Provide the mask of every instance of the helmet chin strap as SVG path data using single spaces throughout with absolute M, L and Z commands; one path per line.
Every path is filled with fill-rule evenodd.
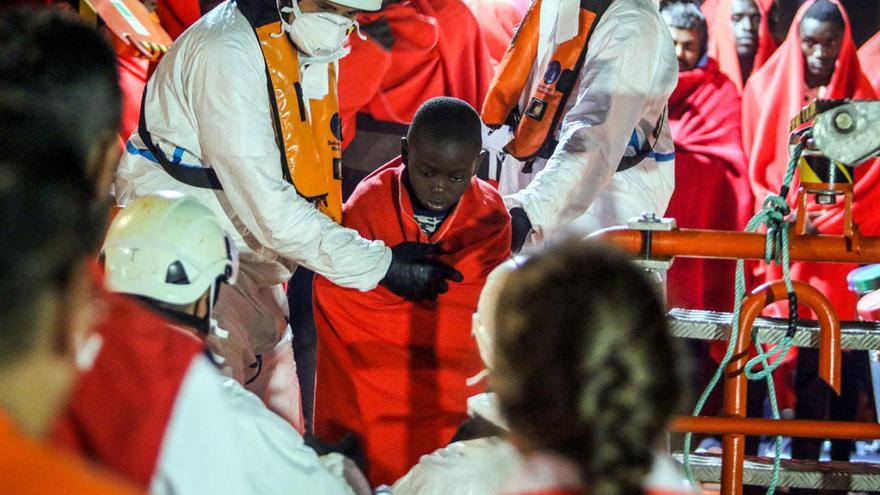
M 193 314 L 174 310 L 151 304 L 153 310 L 159 313 L 175 323 L 194 329 L 198 332 L 200 336 L 205 337 L 209 334 L 210 330 L 211 319 L 209 313 L 204 319 Z
M 201 317 L 194 314 L 170 309 L 154 303 L 157 302 L 145 297 L 150 304 L 152 308 L 164 316 L 177 323 L 196 330 L 201 337 L 205 338 L 214 333 L 217 327 L 217 323 L 213 316 L 213 312 L 219 292 L 219 289 L 224 282 L 224 277 L 222 276 L 216 279 L 208 289 L 207 312 Z

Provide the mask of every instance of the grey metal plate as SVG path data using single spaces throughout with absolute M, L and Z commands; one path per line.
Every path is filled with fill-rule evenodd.
M 668 312 L 668 321 L 673 335 L 677 337 L 706 340 L 727 340 L 730 331 L 731 313 L 725 313 L 674 308 Z M 843 349 L 864 350 L 880 350 L 880 322 L 853 322 L 847 321 L 842 324 L 841 344 Z M 783 319 L 762 317 L 757 319 L 754 325 L 764 343 L 780 343 L 787 330 L 787 322 Z M 794 344 L 799 347 L 819 347 L 818 322 L 810 320 L 802 320 L 799 324 Z
M 820 461 L 782 460 L 778 485 L 786 487 L 812 489 L 842 490 L 862 492 L 880 491 L 880 465 L 868 463 L 849 463 L 841 461 L 818 462 Z M 768 486 L 772 475 L 772 460 L 768 458 L 747 456 L 744 465 L 744 485 Z M 690 456 L 696 481 L 720 483 L 721 461 L 720 455 L 700 454 Z M 676 453 L 672 456 L 681 466 L 683 462 L 683 454 Z

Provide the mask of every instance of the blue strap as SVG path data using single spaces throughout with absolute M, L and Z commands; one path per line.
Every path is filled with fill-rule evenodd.
M 649 158 L 653 158 L 657 162 L 666 162 L 674 160 L 675 156 L 675 152 L 665 153 L 658 153 L 653 151 L 649 153 Z
M 184 150 L 176 146 L 174 152 L 175 161 L 168 160 L 163 151 L 153 142 L 152 137 L 147 128 L 145 114 L 147 87 L 145 87 L 143 92 L 137 132 L 147 149 L 139 150 L 129 141 L 126 146 L 127 152 L 141 156 L 161 166 L 164 171 L 177 180 L 192 187 L 219 190 L 223 188 L 216 173 L 213 169 L 195 165 L 180 163 Z
M 130 154 L 140 156 L 151 162 L 161 166 L 168 172 L 171 166 L 175 172 L 170 174 L 174 178 L 194 187 L 206 188 L 202 181 L 193 181 L 187 180 L 193 175 L 197 177 L 201 174 L 207 176 L 214 171 L 201 165 L 185 163 L 181 161 L 184 149 L 176 146 L 171 161 L 163 165 L 150 150 L 136 147 L 130 140 L 126 142 L 126 152 Z M 219 188 L 209 186 L 208 188 L 217 189 Z

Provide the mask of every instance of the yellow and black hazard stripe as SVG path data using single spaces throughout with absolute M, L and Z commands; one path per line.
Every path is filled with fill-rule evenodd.
M 854 184 L 854 168 L 832 160 L 826 157 L 818 155 L 805 155 L 800 158 L 799 166 L 801 183 L 822 184 Z

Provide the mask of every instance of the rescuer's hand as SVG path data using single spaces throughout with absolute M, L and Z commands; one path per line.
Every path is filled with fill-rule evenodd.
M 532 229 L 532 225 L 524 209 L 519 207 L 516 207 L 510 210 L 512 234 L 511 243 L 511 249 L 514 255 L 520 252 L 528 236 Z
M 438 261 L 429 258 L 438 252 L 437 245 L 412 242 L 405 242 L 392 248 L 392 261 L 386 274 L 380 283 L 394 293 L 412 301 L 433 300 L 439 295 L 448 291 L 448 281 L 461 282 L 463 278 L 462 274 L 449 266 Z
M 387 50 L 391 50 L 395 42 L 394 36 L 386 17 L 383 16 L 371 23 L 360 26 L 361 30 L 372 38 Z

